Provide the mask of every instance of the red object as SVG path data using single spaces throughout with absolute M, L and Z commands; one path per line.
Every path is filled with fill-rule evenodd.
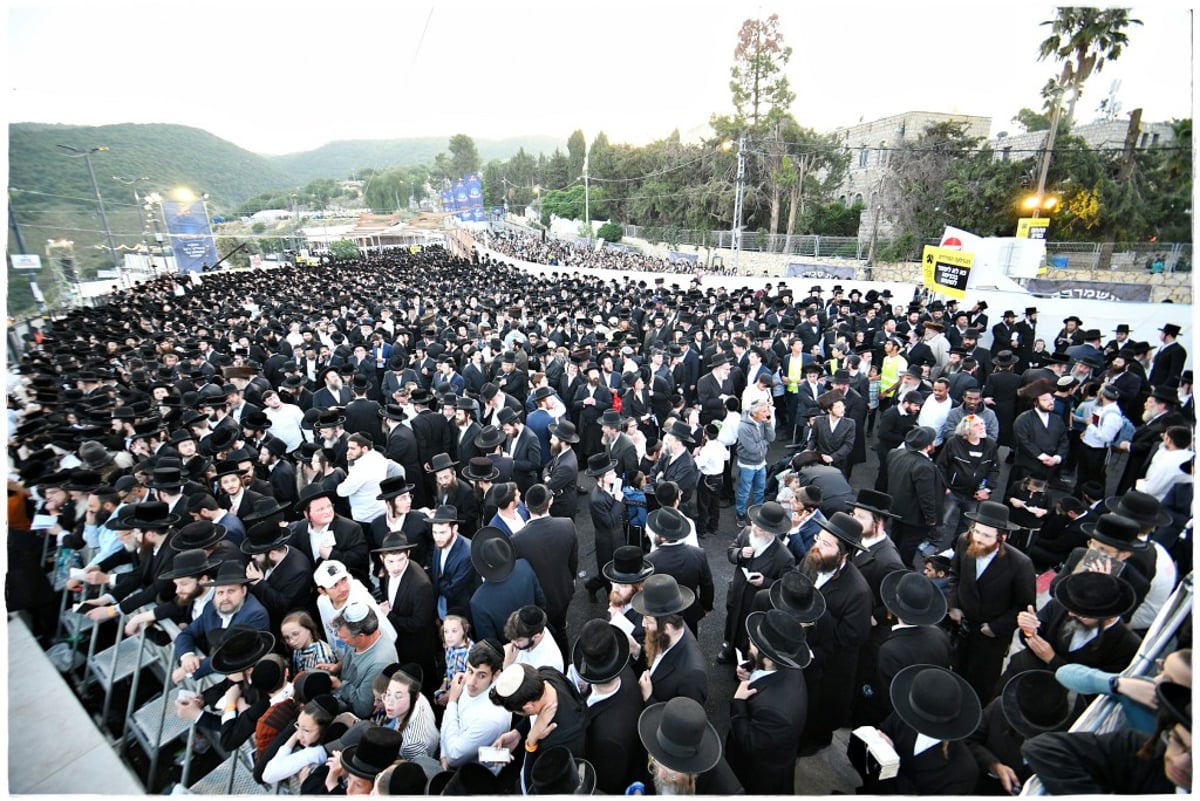
M 962 241 L 956 237 L 951 236 L 943 240 L 941 244 L 942 247 L 950 249 L 956 249 L 961 250 L 963 246 Z

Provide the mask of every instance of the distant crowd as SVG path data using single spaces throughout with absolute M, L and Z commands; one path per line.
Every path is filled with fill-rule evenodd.
M 536 264 L 581 268 L 618 270 L 628 272 L 654 272 L 673 273 L 686 272 L 715 275 L 732 274 L 732 269 L 724 266 L 716 267 L 695 263 L 684 263 L 653 257 L 637 251 L 606 248 L 595 249 L 595 242 L 590 244 L 574 242 L 548 235 L 522 234 L 510 230 L 485 232 L 477 239 L 483 246 L 512 257 Z

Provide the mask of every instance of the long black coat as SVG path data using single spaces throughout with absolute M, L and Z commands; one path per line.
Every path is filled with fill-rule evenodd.
M 805 738 L 824 743 L 832 732 L 847 723 L 854 693 L 859 651 L 870 635 L 870 621 L 873 599 L 870 587 L 853 563 L 848 561 L 819 589 L 826 600 L 826 612 L 808 632 L 808 644 L 814 655 L 813 661 L 805 671 L 807 680 L 812 690 L 812 701 Z M 815 579 L 810 567 L 806 564 L 803 570 Z
M 711 569 L 704 550 L 684 543 L 661 546 L 645 557 L 655 568 L 656 573 L 669 575 L 676 579 L 679 586 L 691 589 L 696 595 L 696 599 L 690 607 L 681 614 L 691 630 L 698 635 L 698 624 L 705 614 L 712 611 L 714 602 L 714 584 Z
M 578 508 L 578 461 L 574 450 L 568 446 L 564 448 L 560 454 L 551 458 L 550 462 L 542 468 L 542 481 L 552 493 L 550 512 L 555 517 L 574 518 Z
M 1065 624 L 1072 619 L 1064 607 L 1053 599 L 1037 612 L 1041 625 L 1037 633 L 1055 650 L 1055 655 L 1048 664 L 1027 649 L 1013 654 L 1000 684 L 1020 672 L 1033 669 L 1055 670 L 1067 664 L 1080 664 L 1111 673 L 1120 673 L 1133 660 L 1142 639 L 1130 629 L 1127 624 L 1121 621 L 1099 633 L 1087 643 L 1077 650 L 1070 650 L 1071 636 Z M 1019 638 L 1024 642 L 1023 633 Z
M 598 767 L 596 788 L 598 792 L 609 795 L 620 795 L 644 771 L 645 751 L 638 737 L 632 735 L 636 730 L 637 721 L 644 707 L 636 677 L 632 668 L 626 664 L 620 675 L 621 684 L 617 692 L 601 701 L 587 707 L 586 759 Z
M 893 678 L 903 668 L 917 664 L 928 664 L 947 668 L 951 668 L 951 644 L 947 630 L 935 625 L 907 626 L 893 629 L 879 649 L 874 687 L 890 708 L 889 689 Z
M 757 691 L 746 700 L 733 699 L 730 703 L 730 729 L 726 744 L 726 758 L 748 794 L 792 795 L 795 791 L 794 773 L 799 741 L 807 720 L 808 694 L 803 670 L 779 669 L 752 682 L 750 687 Z
M 1012 446 L 1013 425 L 1016 415 L 1017 401 L 1016 392 L 1020 382 L 1020 375 L 1008 370 L 993 372 L 985 382 L 982 395 L 985 399 L 991 398 L 994 402 L 988 406 L 995 412 L 1000 428 L 998 444 L 1002 446 Z
M 920 795 L 967 795 L 973 793 L 978 779 L 978 767 L 963 741 L 949 742 L 948 757 L 943 755 L 942 746 L 936 745 L 918 755 L 913 755 L 917 732 L 902 721 L 894 712 L 879 727 L 893 742 L 895 750 L 900 758 L 899 772 L 895 778 L 884 782 L 870 781 L 864 784 L 863 791 L 874 794 Z
M 284 558 L 273 570 L 270 576 L 249 586 L 249 590 L 266 608 L 271 621 L 272 631 L 278 631 L 284 617 L 293 610 L 315 608 L 316 597 L 312 562 L 304 551 L 290 546 Z
M 708 663 L 695 637 L 685 629 L 680 640 L 661 656 L 652 676 L 652 692 L 646 705 L 667 701 L 679 696 L 691 698 L 703 706 L 707 698 L 707 673 Z
M 961 608 L 966 620 L 977 626 L 986 622 L 999 641 L 1008 642 L 1015 631 L 1017 614 L 1036 602 L 1035 577 L 1031 561 L 1024 553 L 1008 545 L 1002 545 L 1001 550 L 980 577 L 976 577 L 975 558 L 967 555 L 967 537 L 959 538 L 951 564 L 952 579 L 948 587 L 947 598 L 950 608 Z
M 890 511 L 899 517 L 900 521 L 910 526 L 934 526 L 941 522 L 945 496 L 945 482 L 934 462 L 924 454 L 905 446 L 890 453 L 887 460 L 888 485 L 893 501 Z
M 420 665 L 426 676 L 423 686 L 429 696 L 439 683 L 436 679 L 437 654 L 440 646 L 437 625 L 437 608 L 436 595 L 429 577 L 421 566 L 410 561 L 396 590 L 394 598 L 387 598 L 389 578 L 382 579 L 381 589 L 383 600 L 388 601 L 390 606 L 387 616 L 397 634 L 396 648 L 399 661 L 403 663 L 412 662 Z
M 851 386 L 845 396 L 845 417 L 855 422 L 856 437 L 847 464 L 851 466 L 866 462 L 866 424 L 869 411 L 867 399 Z
M 741 549 L 750 543 L 744 531 L 735 538 L 727 550 L 727 558 L 735 566 L 727 589 L 726 606 L 725 640 L 746 653 L 748 646 L 748 636 L 745 630 L 745 619 L 753 609 L 754 596 L 760 589 L 769 587 L 774 581 L 793 568 L 795 561 L 793 555 L 777 538 L 758 556 L 746 560 L 741 554 Z M 746 577 L 746 572 L 763 574 L 763 581 L 760 588 L 750 584 Z
M 578 538 L 574 522 L 565 518 L 544 517 L 531 519 L 512 539 L 517 557 L 526 559 L 533 568 L 546 598 L 545 611 L 550 622 L 556 625 L 565 624 L 567 609 L 574 592 L 579 557 Z

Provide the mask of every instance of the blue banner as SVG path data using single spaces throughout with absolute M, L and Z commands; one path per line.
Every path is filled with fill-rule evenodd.
M 694 264 L 698 263 L 699 257 L 699 253 L 689 253 L 674 251 L 667 251 L 667 260 L 673 262 L 686 262 Z
M 214 266 L 218 257 L 207 213 L 202 200 L 186 201 L 164 200 L 162 206 L 165 226 L 169 235 L 173 253 L 179 272 L 201 273 L 205 266 Z
M 844 280 L 854 279 L 856 274 L 855 267 L 816 264 L 788 263 L 785 269 L 785 276 L 817 279 Z
M 1136 302 L 1151 302 L 1151 289 L 1149 285 L 1094 281 L 1080 281 L 1037 279 L 1029 279 L 1026 283 L 1026 289 L 1035 296 L 1070 299 L 1103 300 L 1113 302 L 1127 301 Z

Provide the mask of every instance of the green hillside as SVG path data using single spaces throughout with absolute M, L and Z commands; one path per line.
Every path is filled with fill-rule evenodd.
M 391 167 L 410 166 L 423 163 L 432 164 L 437 155 L 447 151 L 448 136 L 385 140 L 337 140 L 311 151 L 265 157 L 279 169 L 292 177 L 294 184 L 303 185 L 317 178 L 347 178 L 356 170 L 364 168 L 386 169 Z M 557 148 L 565 148 L 565 141 L 543 135 L 494 140 L 474 139 L 475 144 L 483 163 L 496 159 L 507 160 L 522 147 L 535 158 L 540 153 L 550 154 Z

